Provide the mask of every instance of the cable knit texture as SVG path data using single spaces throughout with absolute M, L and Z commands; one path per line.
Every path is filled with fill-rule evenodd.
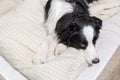
M 39 0 L 25 0 L 25 1 L 20 4 L 20 5 L 13 9 L 8 13 L 3 15 L 0 19 L 0 54 L 4 57 L 18 70 L 29 79 L 32 80 L 71 80 L 75 79 L 79 72 L 81 72 L 87 65 L 85 61 L 81 56 L 80 54 L 74 54 L 76 50 L 73 49 L 69 52 L 68 52 L 69 50 L 68 49 L 65 53 L 70 53 L 68 54 L 64 54 L 55 58 L 55 59 L 49 61 L 44 64 L 34 64 L 32 63 L 32 59 L 35 55 L 37 49 L 46 36 L 46 32 L 42 25 L 44 21 L 44 10 L 43 3 Z
M 44 21 L 44 7 L 46 3 L 46 0 L 25 0 L 18 2 L 9 4 L 9 0 L 8 1 L 8 5 L 12 5 L 7 7 L 1 3 L 0 2 L 0 6 L 3 5 L 0 8 L 0 51 L 0 55 L 2 55 L 11 65 L 25 76 L 30 80 L 75 80 L 80 73 L 80 72 L 84 70 L 88 65 L 84 59 L 81 55 L 82 54 L 78 54 L 77 50 L 72 48 L 68 48 L 65 52 L 58 56 L 50 60 L 49 60 L 43 64 L 34 64 L 32 61 L 33 57 L 36 55 L 36 51 L 41 43 L 42 43 L 46 36 L 46 31 L 42 25 Z M 92 11 L 91 14 L 93 14 L 93 13 L 98 15 L 97 12 Z M 92 9 L 93 5 L 90 10 L 94 10 L 94 8 Z M 99 11 L 103 11 L 104 10 L 103 8 Z M 105 17 L 101 19 L 104 19 L 109 17 Z M 1 9 L 4 8 L 4 10 Z

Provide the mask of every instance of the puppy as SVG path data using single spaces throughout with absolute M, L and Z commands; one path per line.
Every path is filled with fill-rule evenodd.
M 56 50 L 57 52 L 57 54 L 62 52 L 63 51 L 67 48 L 72 47 L 78 50 L 83 56 L 89 64 L 95 63 L 94 64 L 99 62 L 99 59 L 96 53 L 95 46 L 97 40 L 99 36 L 99 32 L 101 28 L 102 24 L 102 21 L 99 19 L 95 17 L 90 17 L 89 10 L 88 12 L 89 6 L 87 5 L 91 3 L 95 0 L 49 0 L 45 7 L 46 13 L 46 20 L 45 24 L 46 28 L 48 31 L 48 36 L 44 42 L 43 41 L 44 45 L 42 43 L 42 47 L 39 48 L 38 54 L 41 53 L 47 56 L 47 53 L 42 53 L 43 52 L 47 52 L 42 50 L 45 50 L 41 48 L 43 47 L 43 46 L 48 48 L 49 45 L 46 45 L 50 43 L 46 43 L 52 39 L 55 40 L 56 43 L 61 45 L 57 48 L 61 50 Z

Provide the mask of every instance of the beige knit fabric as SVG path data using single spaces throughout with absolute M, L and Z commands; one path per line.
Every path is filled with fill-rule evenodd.
M 12 9 L 22 2 L 24 0 L 0 0 L 0 17 L 11 10 Z
M 46 31 L 42 25 L 44 21 L 44 6 L 46 2 L 45 0 L 24 0 L 22 3 L 16 6 L 13 7 L 15 8 L 6 8 L 6 11 L 2 11 L 6 13 L 7 14 L 2 14 L 2 12 L 1 11 L 2 16 L 0 18 L 0 55 L 2 55 L 14 68 L 18 70 L 25 76 L 29 79 L 32 80 L 75 80 L 81 71 L 83 71 L 87 66 L 87 64 L 83 57 L 82 58 L 81 54 L 78 54 L 77 50 L 76 50 L 72 48 L 68 48 L 64 53 L 59 56 L 50 60 L 43 64 L 35 64 L 32 62 L 33 58 L 36 54 L 35 54 L 38 47 L 46 37 Z M 16 5 L 16 3 L 13 4 Z M 11 11 L 8 10 L 11 9 Z
M 39 0 L 26 0 L 23 2 L 18 6 L 14 9 L 8 13 L 3 15 L 0 19 L 0 55 L 1 55 L 13 66 L 29 79 L 32 80 L 74 80 L 82 70 L 87 67 L 87 65 L 81 54 L 77 54 L 78 52 L 74 49 L 70 49 L 70 48 L 67 50 L 61 55 L 53 59 L 48 61 L 44 64 L 34 64 L 32 61 L 32 60 L 35 55 L 37 49 L 46 36 L 46 32 L 43 27 L 42 24 L 44 21 L 44 8 L 42 2 Z
M 96 16 L 104 20 L 105 19 L 109 18 L 116 14 L 120 12 L 120 0 L 98 0 L 98 2 L 94 2 L 94 4 L 92 5 L 90 5 L 90 12 L 92 16 Z

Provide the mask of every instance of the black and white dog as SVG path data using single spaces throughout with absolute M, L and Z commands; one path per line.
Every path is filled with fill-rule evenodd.
M 93 62 L 94 64 L 99 62 L 99 59 L 96 53 L 95 46 L 97 40 L 99 36 L 99 32 L 101 28 L 102 24 L 102 21 L 99 19 L 95 17 L 91 17 L 89 13 L 89 7 L 88 5 L 94 1 L 96 0 L 48 0 L 48 1 L 45 8 L 46 10 L 46 20 L 45 25 L 48 31 L 48 35 L 52 37 L 53 39 L 57 40 L 57 43 L 64 45 L 64 47 L 72 47 L 80 51 L 81 54 L 82 52 L 84 56 L 88 62 L 88 63 L 92 64 Z M 61 46 L 62 47 L 63 49 L 63 46 Z

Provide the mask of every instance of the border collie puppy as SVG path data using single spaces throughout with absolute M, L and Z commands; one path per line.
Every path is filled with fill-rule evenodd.
M 61 46 L 61 48 L 68 47 L 72 47 L 77 49 L 84 57 L 89 64 L 95 63 L 94 64 L 99 62 L 99 59 L 96 53 L 95 46 L 97 38 L 98 40 L 99 34 L 99 30 L 100 30 L 102 25 L 102 21 L 99 19 L 95 17 L 90 17 L 88 9 L 89 9 L 88 4 L 94 1 L 95 0 L 48 0 L 48 1 L 45 8 L 46 12 L 46 20 L 45 25 L 48 31 L 48 35 L 52 37 L 53 39 L 57 41 L 57 43 L 64 45 L 65 46 Z

